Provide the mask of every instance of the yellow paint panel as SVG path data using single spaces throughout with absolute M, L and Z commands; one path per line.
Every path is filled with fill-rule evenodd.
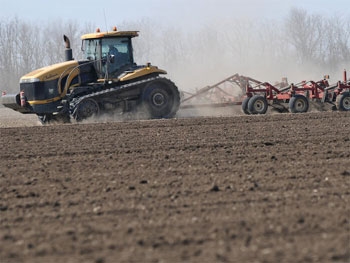
M 46 104 L 57 101 L 61 99 L 61 97 L 57 97 L 49 99 L 45 100 L 41 100 L 29 101 L 27 102 L 31 105 L 41 105 Z
M 68 62 L 64 62 L 52 65 L 38 69 L 23 76 L 20 81 L 23 82 L 27 80 L 37 79 L 39 81 L 48 81 L 52 80 L 57 79 L 66 71 L 70 68 L 72 69 L 77 66 L 78 66 L 78 62 L 76 61 L 66 61 Z M 67 75 L 69 72 L 68 70 Z
M 99 32 L 82 35 L 81 39 L 83 40 L 88 39 L 97 39 L 109 37 L 129 37 L 137 37 L 138 35 L 138 31 L 112 31 L 108 32 Z
M 130 80 L 144 76 L 154 73 L 163 74 L 167 74 L 167 72 L 163 70 L 159 69 L 155 66 L 148 66 L 150 67 L 146 67 L 136 70 L 133 72 L 127 74 L 121 78 L 120 77 L 120 81 L 126 81 Z

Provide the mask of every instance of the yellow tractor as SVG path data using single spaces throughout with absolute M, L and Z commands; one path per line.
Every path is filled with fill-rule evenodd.
M 36 113 L 42 123 L 47 123 L 53 120 L 68 122 L 72 119 L 79 121 L 105 113 L 112 112 L 138 119 L 170 118 L 175 116 L 180 104 L 180 97 L 178 89 L 173 82 L 160 76 L 167 73 L 152 64 L 138 65 L 134 62 L 132 39 L 138 36 L 138 31 L 118 31 L 115 26 L 111 32 L 101 32 L 98 28 L 95 33 L 82 35 L 82 50 L 84 54 L 84 61 L 73 61 L 69 38 L 64 36 L 66 48 L 65 53 L 66 61 L 39 69 L 25 75 L 20 80 L 20 93 L 13 95 L 2 95 L 1 100 L 2 104 L 7 107 L 23 113 Z

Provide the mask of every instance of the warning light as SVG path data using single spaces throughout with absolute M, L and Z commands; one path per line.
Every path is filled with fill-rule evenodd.
M 100 28 L 97 28 L 96 31 L 96 33 L 100 33 Z
M 23 90 L 22 92 L 21 90 L 20 95 L 20 101 L 21 107 L 25 107 L 26 105 L 26 98 Z
M 115 25 L 112 30 L 115 31 L 117 31 L 117 27 Z

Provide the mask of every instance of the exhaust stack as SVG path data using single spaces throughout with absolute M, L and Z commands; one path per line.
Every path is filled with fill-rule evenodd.
M 347 80 L 347 72 L 345 69 L 343 74 L 344 82 L 345 84 Z
M 73 60 L 72 50 L 70 46 L 70 42 L 69 38 L 65 35 L 64 36 L 64 40 L 66 49 L 65 50 L 65 60 L 68 61 Z

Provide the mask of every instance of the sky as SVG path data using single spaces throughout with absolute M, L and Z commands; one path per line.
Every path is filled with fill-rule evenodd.
M 2 21 L 16 17 L 23 21 L 42 24 L 48 23 L 52 24 L 67 20 L 77 22 L 84 28 L 99 28 L 103 31 L 109 30 L 115 25 L 121 30 L 142 30 L 138 28 L 123 28 L 134 23 L 138 26 L 143 19 L 150 19 L 153 25 L 165 28 L 172 28 L 177 26 L 183 30 L 196 32 L 196 28 L 201 30 L 211 23 L 216 26 L 225 26 L 217 31 L 229 31 L 233 21 L 237 21 L 246 18 L 249 22 L 256 19 L 257 23 L 264 19 L 276 21 L 276 26 L 285 20 L 292 8 L 299 8 L 306 11 L 310 14 L 324 15 L 328 18 L 338 16 L 348 19 L 350 18 L 350 0 L 29 0 L 0 0 L 0 26 Z M 180 80 L 187 81 L 188 72 L 182 65 L 177 68 L 159 63 L 155 63 L 160 67 L 164 67 Z M 195 64 L 198 74 L 205 75 L 203 68 L 208 68 L 205 63 L 200 67 Z M 228 71 L 238 72 L 250 75 L 240 68 L 224 68 Z M 285 70 L 282 66 L 280 71 L 272 72 L 276 75 L 286 76 Z M 219 78 L 216 74 L 213 78 L 211 71 L 207 78 L 210 80 L 202 80 L 209 82 Z M 250 71 L 258 72 L 253 66 Z M 217 75 L 224 74 L 219 69 Z M 152 62 L 158 62 L 152 57 Z M 292 73 L 288 72 L 288 78 Z
M 91 23 L 100 27 L 113 25 L 148 18 L 168 24 L 177 24 L 181 25 L 186 24 L 206 23 L 216 19 L 220 19 L 252 17 L 272 19 L 277 19 L 285 17 L 292 7 L 301 8 L 311 13 L 330 15 L 350 16 L 350 5 L 349 0 L 240 0 L 121 0 L 86 0 L 82 1 L 78 0 L 30 0 L 0 0 L 0 21 L 4 19 L 11 18 L 15 16 L 33 22 L 43 22 L 51 20 L 60 19 L 75 20 L 81 23 Z

